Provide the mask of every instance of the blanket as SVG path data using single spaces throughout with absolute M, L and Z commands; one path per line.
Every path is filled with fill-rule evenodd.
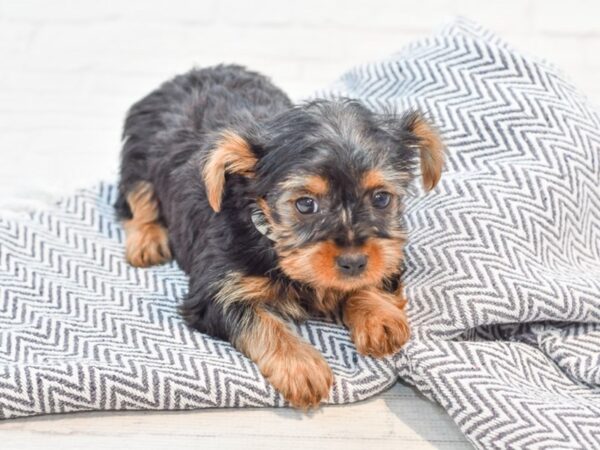
M 356 68 L 342 77 L 329 94 L 359 98 L 375 110 L 421 108 L 439 125 L 448 147 L 446 169 L 434 194 L 413 196 L 405 213 L 410 232 L 406 253 L 405 283 L 414 337 L 396 360 L 399 375 L 443 406 L 473 444 L 479 448 L 600 448 L 600 120 L 596 108 L 553 66 L 519 53 L 493 34 L 461 18 L 435 36 L 412 45 L 388 59 Z
M 116 185 L 102 182 L 96 187 L 79 191 L 50 210 L 0 218 L 0 418 L 90 410 L 187 409 L 210 407 L 284 406 L 283 399 L 260 374 L 255 365 L 226 342 L 206 336 L 189 328 L 183 323 L 177 308 L 187 289 L 187 277 L 174 263 L 149 269 L 135 269 L 124 260 L 124 233 L 112 206 L 116 199 Z M 297 327 L 299 333 L 322 351 L 335 373 L 335 384 L 329 399 L 329 403 L 347 403 L 367 398 L 391 386 L 397 379 L 393 358 L 376 359 L 359 356 L 346 330 L 333 323 L 310 321 Z
M 448 147 L 446 167 L 439 186 L 427 195 L 416 185 L 405 212 L 409 235 L 404 278 L 413 337 L 401 352 L 385 360 L 359 356 L 343 326 L 313 320 L 297 326 L 298 332 L 322 351 L 335 373 L 335 382 L 328 403 L 347 403 L 367 398 L 388 388 L 401 377 L 441 404 L 477 448 L 600 448 L 600 119 L 594 107 L 554 67 L 519 53 L 491 33 L 461 18 L 430 38 L 415 43 L 389 58 L 352 69 L 322 95 L 357 97 L 375 110 L 421 108 L 438 124 Z M 228 344 L 188 329 L 176 311 L 187 289 L 187 279 L 174 263 L 148 269 L 134 269 L 123 260 L 123 231 L 111 208 L 117 192 L 111 183 L 76 192 L 51 209 L 16 215 L 0 214 L 0 418 L 74 411 L 128 409 L 187 409 L 209 407 L 284 406 L 283 398 L 262 378 L 255 365 Z

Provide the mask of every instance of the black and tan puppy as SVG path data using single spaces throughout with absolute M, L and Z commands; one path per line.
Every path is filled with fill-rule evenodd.
M 163 263 L 173 257 L 190 276 L 188 293 L 181 310 L 189 325 L 204 333 L 227 340 L 256 363 L 263 374 L 295 407 L 314 407 L 329 394 L 333 374 L 321 354 L 292 331 L 288 322 L 318 315 L 340 314 L 360 352 L 377 357 L 397 351 L 410 338 L 399 277 L 406 234 L 402 222 L 403 200 L 419 159 L 425 188 L 432 189 L 439 180 L 443 162 L 443 147 L 437 133 L 420 114 L 376 115 L 357 102 L 319 100 L 294 107 L 286 95 L 263 76 L 236 66 L 220 66 L 187 73 L 166 83 L 130 108 L 125 125 L 118 210 L 126 230 L 126 257 L 131 264 L 142 267 Z

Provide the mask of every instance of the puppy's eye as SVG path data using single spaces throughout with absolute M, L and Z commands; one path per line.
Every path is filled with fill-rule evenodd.
M 374 193 L 372 197 L 372 204 L 375 208 L 382 209 L 386 208 L 390 203 L 391 199 L 391 194 L 388 192 L 383 191 L 379 191 L 379 192 Z
M 296 207 L 299 212 L 303 214 L 313 214 L 319 211 L 319 206 L 316 200 L 310 197 L 301 197 L 296 200 Z

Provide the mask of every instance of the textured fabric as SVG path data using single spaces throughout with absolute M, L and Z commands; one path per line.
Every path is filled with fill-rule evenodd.
M 390 58 L 352 70 L 335 85 L 334 95 L 358 97 L 375 109 L 419 107 L 427 111 L 440 127 L 448 147 L 448 159 L 441 183 L 430 195 L 414 195 L 407 207 L 407 222 L 410 233 L 407 247 L 405 283 L 414 338 L 397 359 L 399 374 L 444 406 L 468 438 L 479 448 L 600 448 L 600 120 L 594 108 L 555 69 L 516 52 L 492 34 L 460 19 L 432 38 L 416 43 Z
M 283 406 L 283 399 L 262 377 L 254 364 L 226 342 L 213 339 L 187 328 L 177 312 L 177 305 L 187 290 L 187 278 L 174 264 L 148 269 L 136 269 L 125 263 L 122 227 L 115 219 L 112 205 L 116 197 L 116 187 L 103 183 L 96 189 L 82 191 L 60 203 L 55 209 L 26 216 L 0 218 L 0 417 L 7 418 L 37 414 L 87 410 L 118 409 L 186 409 L 207 407 L 260 406 Z M 358 355 L 345 328 L 333 324 L 309 322 L 297 329 L 322 351 L 335 373 L 335 384 L 328 402 L 343 403 L 361 400 L 388 388 L 398 379 L 392 358 L 378 360 Z
M 398 374 L 443 406 L 474 445 L 480 448 L 600 448 L 600 119 L 588 102 L 555 69 L 517 53 L 490 33 L 461 20 L 429 39 L 414 44 L 389 59 L 357 68 L 344 76 L 327 94 L 359 97 L 374 109 L 419 107 L 428 111 L 441 130 L 448 145 L 448 158 L 441 184 L 427 196 L 417 188 L 407 206 L 406 289 L 414 337 L 396 358 L 377 360 L 358 356 L 343 327 L 313 321 L 297 329 L 324 353 L 337 375 L 330 402 L 341 403 L 369 397 L 393 384 Z M 187 330 L 175 308 L 186 289 L 186 277 L 173 265 L 149 269 L 133 269 L 123 259 L 122 231 L 112 215 L 113 186 L 101 185 L 98 189 L 83 191 L 62 202 L 55 210 L 0 220 L 0 415 L 4 417 L 92 409 L 170 409 L 214 406 L 283 405 L 281 397 L 264 381 L 253 364 L 227 344 Z

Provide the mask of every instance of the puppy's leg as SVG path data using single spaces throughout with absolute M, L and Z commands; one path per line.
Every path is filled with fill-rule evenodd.
M 406 302 L 399 292 L 392 294 L 379 289 L 372 288 L 358 291 L 350 296 L 344 305 L 343 316 L 344 322 L 351 332 L 352 339 L 361 354 L 379 357 L 395 353 L 406 343 L 410 336 L 409 325 L 403 308 Z
M 280 314 L 290 317 L 300 318 L 304 312 L 298 304 L 295 296 L 273 286 L 268 278 L 256 276 L 244 276 L 238 273 L 230 273 L 221 280 L 211 284 L 202 279 L 202 275 L 191 277 L 188 297 L 182 307 L 182 313 L 190 325 L 203 332 L 230 340 L 235 347 L 256 363 L 260 371 L 277 390 L 289 401 L 292 406 L 305 409 L 318 406 L 320 402 L 328 397 L 333 380 L 332 371 L 323 357 L 315 348 L 295 333 Z M 207 285 L 211 292 L 206 291 Z
M 234 345 L 256 363 L 260 371 L 277 390 L 295 407 L 305 409 L 317 407 L 321 401 L 327 398 L 333 381 L 332 371 L 323 357 L 315 348 L 295 334 L 283 320 L 261 307 L 254 307 L 247 311 L 248 322 L 234 339 Z
M 123 222 L 126 233 L 126 258 L 129 263 L 137 267 L 146 267 L 163 263 L 169 261 L 171 257 L 168 241 L 168 234 L 166 228 L 159 223 L 159 210 L 152 185 L 147 182 L 139 182 L 127 196 L 127 201 L 132 213 L 132 218 Z

